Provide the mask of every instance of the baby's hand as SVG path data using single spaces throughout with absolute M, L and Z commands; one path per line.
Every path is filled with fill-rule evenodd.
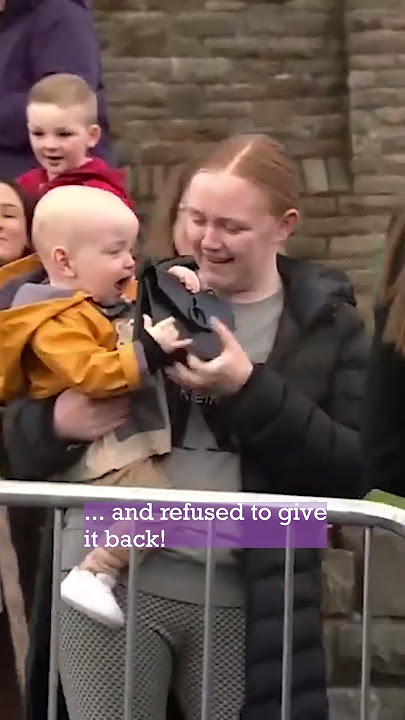
M 172 274 L 178 278 L 186 288 L 189 292 L 195 293 L 200 291 L 200 283 L 197 274 L 189 268 L 181 266 L 173 266 L 167 270 L 171 274 Z
M 143 317 L 145 329 L 160 346 L 165 353 L 171 353 L 178 349 L 187 347 L 192 343 L 192 339 L 187 339 L 181 340 L 175 323 L 175 319 L 173 317 L 169 317 L 153 325 L 152 320 L 148 315 L 144 315 Z

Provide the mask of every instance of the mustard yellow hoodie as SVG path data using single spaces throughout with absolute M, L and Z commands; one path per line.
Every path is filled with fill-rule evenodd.
M 69 388 L 74 388 L 90 396 L 103 398 L 136 389 L 141 386 L 141 368 L 135 345 L 131 342 L 117 345 L 117 333 L 113 324 L 91 301 L 88 295 L 82 292 L 64 293 L 58 298 L 51 286 L 35 285 L 43 291 L 34 302 L 28 302 L 0 312 L 0 402 L 7 403 L 19 396 L 27 393 L 36 398 L 43 398 L 55 395 Z M 0 285 L 14 277 L 25 274 L 41 262 L 33 255 L 0 268 Z M 134 300 L 136 296 L 136 285 L 135 280 L 129 290 L 130 299 Z

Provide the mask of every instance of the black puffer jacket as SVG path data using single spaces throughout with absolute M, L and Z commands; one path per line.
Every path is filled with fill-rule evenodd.
M 305 262 L 279 257 L 279 268 L 285 287 L 285 306 L 274 348 L 267 367 L 257 367 L 247 384 L 238 395 L 221 403 L 223 421 L 238 440 L 242 459 L 243 488 L 247 491 L 339 497 L 361 497 L 364 493 L 360 447 L 358 433 L 369 343 L 354 307 L 353 291 L 343 274 L 317 268 Z M 255 549 L 246 551 L 247 619 L 245 705 L 241 716 L 242 720 L 276 720 L 280 717 L 282 630 L 284 580 L 284 551 Z M 321 639 L 319 559 L 316 550 L 296 550 L 295 574 L 292 720 L 326 720 L 327 708 L 324 652 Z
M 317 267 L 306 262 L 279 256 L 278 263 L 285 290 L 285 305 L 273 351 L 266 366 L 257 367 L 243 389 L 235 396 L 222 401 L 217 407 L 216 422 L 238 447 L 241 457 L 244 491 L 343 497 L 361 497 L 364 493 L 360 445 L 358 435 L 365 373 L 369 344 L 356 311 L 352 289 L 344 273 Z M 245 569 L 247 598 L 246 675 L 245 700 L 241 720 L 278 720 L 280 713 L 284 551 L 261 549 L 245 551 Z M 293 694 L 291 720 L 326 720 L 327 714 L 325 663 L 321 638 L 319 557 L 315 550 L 296 551 L 294 617 Z M 14 472 L 20 477 L 43 477 L 70 464 L 69 452 L 52 434 L 50 421 L 52 401 L 31 402 L 27 400 L 6 411 L 6 444 Z

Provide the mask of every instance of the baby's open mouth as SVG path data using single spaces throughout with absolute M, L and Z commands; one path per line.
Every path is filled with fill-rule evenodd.
M 124 292 L 125 289 L 129 282 L 131 278 L 132 277 L 128 276 L 117 281 L 115 284 L 116 289 L 121 293 Z

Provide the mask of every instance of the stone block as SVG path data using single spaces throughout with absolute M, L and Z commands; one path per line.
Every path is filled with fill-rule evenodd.
M 334 138 L 322 138 L 314 139 L 308 138 L 299 140 L 288 137 L 283 137 L 288 151 L 293 158 L 316 158 L 318 157 L 325 158 L 345 153 L 345 144 L 343 138 L 339 138 L 335 136 Z M 266 128 L 264 124 L 262 131 L 266 131 Z M 270 128 L 267 130 L 271 132 Z
M 393 56 L 388 53 L 386 54 L 356 55 L 352 56 L 348 56 L 348 65 L 351 70 L 366 70 L 368 71 L 378 69 L 388 69 L 397 66 L 397 56 Z
M 344 137 L 346 126 L 345 118 L 340 114 L 332 114 L 306 115 L 298 116 L 294 113 L 291 118 L 289 126 L 291 137 L 306 139 L 317 138 L 326 138 L 339 136 Z
M 208 0 L 205 2 L 205 6 L 208 11 L 220 11 L 218 12 L 227 11 L 237 11 L 245 8 L 245 2 L 237 0 Z
M 160 105 L 164 104 L 167 99 L 167 85 L 162 83 L 152 82 L 144 83 L 119 80 L 115 74 L 113 83 L 106 81 L 106 85 L 109 99 L 110 102 L 117 105 L 143 104 L 151 106 Z
M 325 258 L 327 251 L 326 239 L 322 238 L 307 237 L 300 235 L 291 237 L 287 244 L 287 251 L 290 256 L 297 258 L 301 258 L 313 260 L 321 260 Z
M 377 274 L 375 269 L 370 264 L 377 264 L 377 259 L 381 260 L 381 254 L 375 254 L 373 259 L 370 258 L 369 262 L 370 266 L 368 269 L 359 269 L 349 270 L 349 276 L 354 288 L 357 299 L 361 295 L 368 296 L 376 291 L 377 279 Z M 349 256 L 348 265 L 350 265 L 350 256 Z
M 311 159 L 303 159 L 302 164 L 303 172 L 305 180 L 306 189 L 308 193 L 312 194 L 327 193 L 329 188 L 327 170 L 325 161 L 321 158 L 313 158 Z
M 361 54 L 368 54 L 368 55 L 388 52 L 395 53 L 405 53 L 405 37 L 403 33 L 393 30 L 380 29 L 360 32 L 356 33 L 350 33 L 348 36 L 348 50 L 352 55 Z
M 385 232 L 378 234 L 355 235 L 336 237 L 331 239 L 329 249 L 329 254 L 331 258 L 348 257 L 352 258 L 353 256 L 360 257 L 364 256 L 369 257 L 374 254 L 379 252 L 383 249 L 385 242 Z M 385 225 L 388 225 L 389 217 L 385 216 Z
M 388 195 L 405 193 L 405 177 L 396 175 L 374 175 L 357 175 L 354 179 L 354 192 L 360 194 L 384 194 Z
M 117 57 L 105 56 L 103 60 L 104 73 L 112 72 L 120 75 L 125 74 L 125 80 L 132 81 L 138 80 L 142 81 L 155 81 L 163 83 L 172 80 L 173 63 L 171 58 L 146 57 L 141 59 L 130 57 Z
M 209 50 L 204 45 L 199 38 L 185 37 L 170 33 L 167 38 L 166 44 L 165 46 L 167 55 L 179 58 L 186 57 L 209 58 L 210 56 Z
M 388 174 L 401 175 L 405 174 L 405 152 L 400 154 L 391 154 L 387 156 L 382 158 L 381 162 L 381 166 L 382 172 Z
M 401 688 L 386 688 L 372 687 L 370 693 L 370 713 L 367 720 L 404 720 L 404 703 L 405 691 Z M 330 716 L 329 720 L 358 720 L 360 716 L 359 714 L 360 704 L 360 691 L 356 688 L 333 688 L 328 691 L 330 703 Z
M 172 32 L 182 35 L 201 38 L 208 37 L 218 37 L 235 36 L 242 28 L 240 14 L 221 12 L 210 12 L 209 10 L 200 12 L 188 12 L 178 15 L 175 19 L 172 28 Z
M 402 201 L 399 195 L 352 195 L 340 196 L 338 199 L 338 205 L 341 214 L 358 215 L 366 215 L 370 214 L 374 215 L 378 213 L 389 215 L 401 205 Z
M 336 157 L 327 159 L 327 166 L 330 190 L 337 193 L 350 191 L 352 183 L 350 170 L 345 158 Z
M 334 616 L 345 615 L 352 612 L 354 608 L 354 594 L 355 578 L 354 555 L 352 552 L 340 549 L 328 548 L 325 552 L 322 562 L 322 578 L 323 586 L 322 609 L 322 614 L 329 617 Z
M 370 570 L 371 602 L 372 613 L 376 617 L 405 618 L 405 540 L 397 535 L 381 529 L 375 528 L 373 536 Z M 343 535 L 344 547 L 354 552 L 360 570 L 362 566 L 363 548 L 362 531 L 357 528 L 344 528 Z M 358 576 L 360 594 L 362 581 L 360 572 Z
M 391 29 L 404 29 L 404 19 L 402 15 L 392 10 L 381 12 L 382 6 L 378 8 L 364 9 L 359 5 L 358 9 L 348 12 L 346 16 L 346 28 L 351 32 L 366 30 Z
M 388 87 L 375 87 L 370 88 L 355 88 L 351 90 L 349 99 L 351 110 L 369 109 L 375 107 L 387 106 L 394 107 L 400 105 L 405 99 L 405 91 L 401 89 L 396 89 Z
M 302 212 L 304 217 L 322 217 L 333 216 L 337 214 L 337 199 L 333 197 L 314 197 L 308 196 L 301 199 Z
M 374 112 L 376 118 L 380 121 L 389 125 L 397 125 L 403 127 L 405 120 L 405 108 L 401 107 L 385 107 L 383 108 L 375 109 Z
M 361 235 L 368 236 L 371 228 L 374 233 L 385 232 L 387 222 L 385 217 L 380 215 L 363 217 L 339 216 L 323 218 L 304 218 L 303 225 L 306 234 L 311 235 L 328 235 L 332 236 L 343 235 Z
M 351 90 L 361 88 L 371 88 L 375 87 L 375 72 L 368 70 L 352 70 L 348 76 L 348 85 Z
M 226 137 L 229 131 L 229 120 L 222 118 L 205 118 L 203 123 L 199 120 L 187 118 L 188 119 L 172 119 L 165 123 L 156 123 L 157 139 L 164 141 L 189 141 L 197 143 L 204 142 L 215 142 Z
M 377 86 L 386 87 L 397 87 L 403 89 L 403 82 L 401 82 L 401 74 L 403 78 L 403 69 L 393 68 L 395 69 L 391 69 L 375 70 L 375 78 Z M 404 38 L 405 40 L 405 33 L 400 33 Z M 395 51 L 391 49 L 391 53 Z
M 360 716 L 359 714 L 360 706 L 360 691 L 353 688 L 334 688 L 328 690 L 328 695 L 330 707 L 329 720 L 358 720 Z M 380 713 L 381 705 L 376 692 L 373 688 L 370 693 L 369 704 L 370 712 L 367 720 L 383 720 L 383 719 Z M 391 720 L 387 716 L 384 720 Z
M 382 620 L 374 620 L 371 629 L 371 670 L 381 680 L 396 677 L 403 677 L 405 673 L 405 623 L 400 621 L 394 621 L 386 619 Z M 341 621 L 336 630 L 336 662 L 359 669 L 362 651 L 362 622 Z
M 332 620 L 327 620 L 323 622 L 323 643 L 326 657 L 327 679 L 329 685 L 332 681 L 334 670 L 334 661 L 336 653 L 336 636 L 338 624 L 338 621 Z
M 219 58 L 171 58 L 172 74 L 172 79 L 176 82 L 193 82 L 202 83 L 214 81 L 218 82 L 218 79 L 228 77 L 232 69 L 232 64 L 229 59 L 217 57 Z
M 205 88 L 205 97 L 207 101 L 223 102 L 224 101 L 246 101 L 244 100 L 253 101 L 262 100 L 267 97 L 267 88 L 265 84 L 235 83 L 231 85 L 221 84 L 207 85 Z
M 200 115 L 205 105 L 203 89 L 199 85 L 191 84 L 183 84 L 181 85 L 172 85 L 168 91 L 167 96 L 167 101 L 169 110 L 172 117 L 180 118 L 185 117 L 195 117 Z
M 277 13 L 271 3 L 259 3 L 250 8 L 244 19 L 244 26 L 249 34 L 267 34 L 272 42 L 273 36 L 285 36 L 287 26 L 289 35 L 294 36 L 299 38 L 303 36 L 314 37 L 320 37 L 327 33 L 329 16 L 327 12 L 299 12 L 301 11 L 290 12 L 287 24 L 284 13 Z
M 326 75 L 336 73 L 337 65 L 339 70 L 343 75 L 343 70 L 339 60 L 337 64 L 336 56 L 331 56 L 320 53 L 310 58 L 283 58 L 282 68 L 283 72 L 304 73 L 317 73 Z M 278 70 L 280 72 L 280 66 Z
M 316 54 L 322 52 L 322 38 L 304 38 L 293 36 L 285 36 L 282 38 L 275 37 L 270 39 L 261 36 L 251 37 L 241 35 L 233 38 L 207 38 L 206 43 L 211 50 L 226 57 L 261 57 L 281 60 L 285 58 L 311 58 Z M 333 51 L 333 41 L 329 50 Z
M 221 102 L 206 102 L 201 109 L 201 115 L 209 117 L 224 117 L 228 118 L 250 116 L 252 109 L 252 104 L 247 101 L 225 101 Z

